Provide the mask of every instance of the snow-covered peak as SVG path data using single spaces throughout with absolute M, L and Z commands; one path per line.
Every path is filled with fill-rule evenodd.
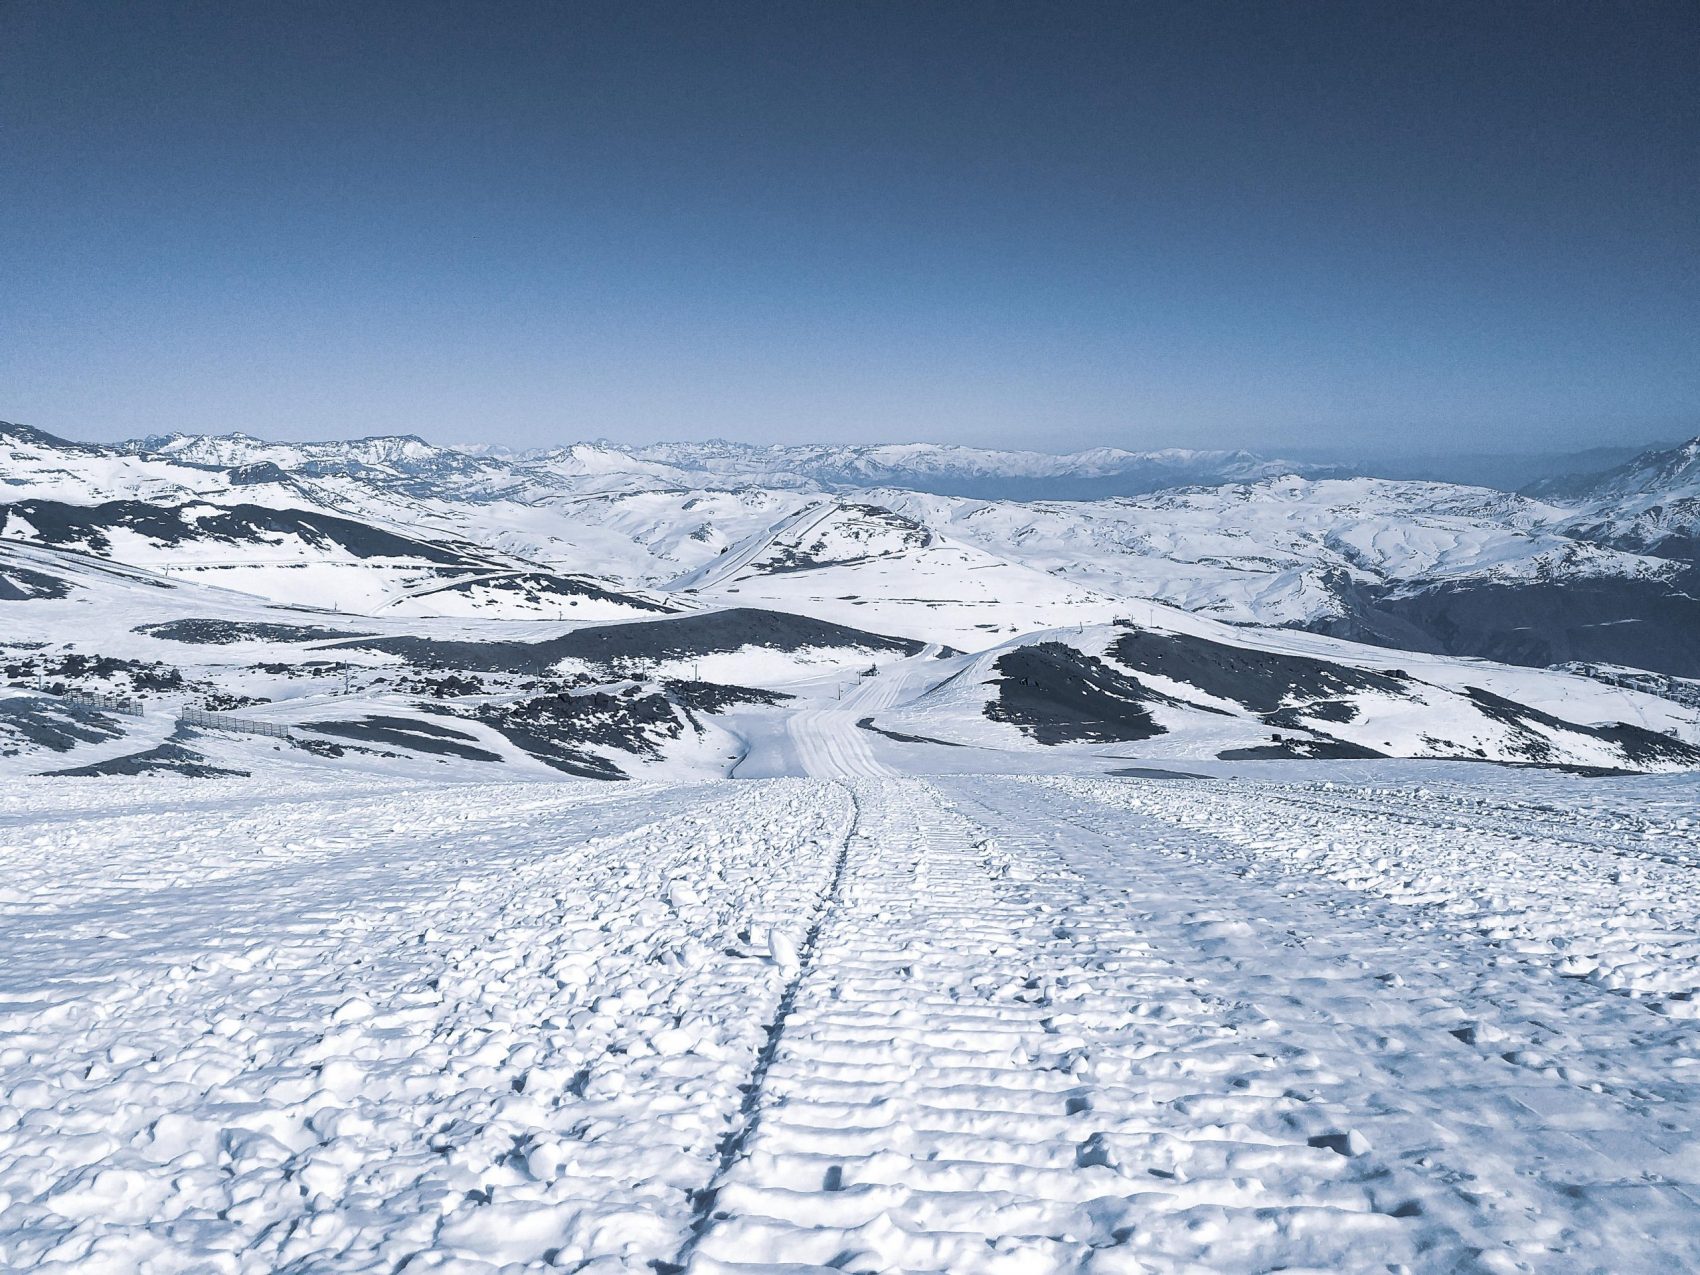
M 1527 492 L 1556 500 L 1594 505 L 1604 502 L 1622 502 L 1667 499 L 1693 495 L 1700 486 L 1700 435 L 1674 447 L 1647 450 L 1624 464 L 1602 472 L 1548 480 L 1531 486 Z
M 451 470 L 480 463 L 460 451 L 435 446 L 414 435 L 373 436 L 355 439 L 298 443 L 265 441 L 239 432 L 215 436 L 174 434 L 152 436 L 119 444 L 117 449 L 134 454 L 155 454 L 190 463 L 224 468 L 268 462 L 286 470 L 332 472 L 357 467 L 390 469 L 403 473 Z
M 1319 476 L 1343 472 L 1333 468 L 1260 457 L 1247 452 L 1177 449 L 1137 452 L 1108 447 L 1063 454 L 924 443 L 853 445 L 751 446 L 718 442 L 707 444 L 667 443 L 635 449 L 633 454 L 684 469 L 749 480 L 776 473 L 789 473 L 833 489 L 886 486 L 959 495 L 1066 498 L 1140 493 L 1166 487 L 1232 481 L 1251 481 L 1275 474 L 1296 473 Z
M 1103 446 L 1065 454 L 920 442 L 853 445 L 758 445 L 717 440 L 630 445 L 599 439 L 523 451 L 492 444 L 462 443 L 443 448 L 410 434 L 312 442 L 273 442 L 234 432 L 220 435 L 158 434 L 118 444 L 115 450 L 222 470 L 268 463 L 288 473 L 316 476 L 346 475 L 407 484 L 413 490 L 433 481 L 474 482 L 483 490 L 610 490 L 619 486 L 748 487 L 825 492 L 890 487 L 976 497 L 1082 499 L 1139 494 L 1173 487 L 1255 481 L 1287 473 L 1314 478 L 1342 476 L 1342 469 L 1264 457 L 1242 450 L 1163 449 L 1138 451 Z
M 1575 534 L 1604 543 L 1641 550 L 1676 559 L 1700 560 L 1700 440 L 1700 436 L 1672 448 L 1651 450 L 1618 467 L 1591 478 L 1570 479 L 1548 486 L 1552 499 L 1563 501 L 1574 509 L 1569 523 Z

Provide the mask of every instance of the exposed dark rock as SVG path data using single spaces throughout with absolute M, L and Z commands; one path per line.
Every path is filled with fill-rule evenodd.
M 829 524 L 838 540 L 854 543 L 859 528 L 887 543 L 896 532 L 896 551 L 924 548 L 934 542 L 933 534 L 916 520 L 881 506 L 862 504 L 844 504 L 840 509 L 854 517 L 849 523 L 837 518 Z M 837 566 L 866 561 L 891 551 L 889 544 L 879 555 L 838 552 L 831 552 L 823 535 L 805 543 L 776 545 L 757 565 L 755 569 L 764 574 L 782 574 L 804 571 L 830 565 Z
M 0 442 L 23 443 L 83 455 L 95 455 L 104 454 L 106 450 L 97 445 L 71 441 L 51 434 L 38 428 L 0 420 Z
M 48 688 L 59 694 L 91 681 L 125 685 L 133 692 L 166 692 L 182 690 L 187 685 L 181 671 L 170 665 L 74 652 L 31 659 L 27 661 L 9 660 L 0 667 L 0 673 L 16 684 L 33 684 L 38 677 L 46 679 Z
M 1211 777 L 1202 774 L 1158 768 L 1138 767 L 1127 767 L 1107 771 L 1108 775 L 1115 777 L 1164 780 L 1187 779 L 1206 779 Z
M 71 588 L 67 581 L 29 568 L 0 565 L 0 602 L 57 599 L 67 597 Z
M 262 461 L 247 465 L 236 467 L 227 471 L 229 480 L 233 485 L 242 486 L 273 484 L 287 484 L 292 482 L 288 474 L 272 461 Z
M 463 741 L 474 740 L 476 736 L 434 722 L 413 718 L 379 715 L 369 715 L 357 720 L 343 721 L 314 721 L 300 724 L 296 729 L 334 737 L 379 744 L 420 753 L 455 757 L 465 761 L 502 762 L 501 755 Z
M 885 729 L 875 724 L 873 717 L 865 717 L 858 720 L 856 724 L 860 728 L 900 743 L 936 745 L 956 748 L 967 746 L 958 742 L 943 740 Z
M 919 641 L 885 636 L 799 615 L 749 608 L 737 608 L 664 619 L 597 625 L 538 642 L 492 641 L 445 641 L 406 636 L 356 640 L 338 645 L 397 654 L 425 668 L 542 675 L 560 661 L 571 658 L 611 668 L 633 666 L 733 652 L 751 646 L 787 651 L 813 647 L 846 647 L 913 655 L 925 646 Z
M 138 626 L 134 632 L 163 639 L 194 644 L 225 645 L 243 641 L 263 641 L 283 643 L 299 643 L 358 638 L 366 634 L 317 625 L 207 618 L 186 618 L 177 620 Z
M 787 693 L 727 684 L 690 680 L 666 680 L 662 684 L 665 693 L 686 709 L 712 714 L 741 705 L 776 706 L 795 698 Z
M 148 774 L 170 774 L 193 778 L 244 777 L 251 772 L 212 765 L 198 753 L 175 741 L 167 741 L 150 749 L 100 762 L 72 768 L 43 772 L 47 775 L 69 777 L 95 777 L 132 776 Z
M 1289 707 L 1261 715 L 1264 721 L 1273 726 L 1291 729 L 1310 729 L 1309 722 L 1315 720 L 1337 723 L 1351 723 L 1361 715 L 1357 706 L 1349 701 L 1324 700 L 1300 707 Z
M 1432 651 L 1539 667 L 1570 661 L 1588 661 L 1624 665 L 1680 677 L 1700 677 L 1700 574 L 1686 572 L 1668 579 L 1604 577 L 1555 581 L 1450 583 L 1401 594 L 1384 592 L 1371 596 L 1351 617 L 1320 622 L 1309 627 L 1342 638 L 1421 650 L 1410 634 L 1414 629 Z
M 398 677 L 394 685 L 395 691 L 400 694 L 427 695 L 437 699 L 450 699 L 486 693 L 486 683 L 477 677 L 446 674 L 441 676 L 427 675 Z
M 1386 754 L 1363 746 L 1324 736 L 1291 737 L 1275 736 L 1269 744 L 1223 750 L 1216 755 L 1222 760 L 1321 759 L 1342 760 L 1383 758 Z
M 64 753 L 79 744 L 102 742 L 120 737 L 124 732 L 116 717 L 93 709 L 72 707 L 48 698 L 19 696 L 0 700 L 0 756 L 16 756 L 28 745 Z
M 20 519 L 35 531 L 32 539 L 49 545 L 82 548 L 101 554 L 110 548 L 109 532 L 121 528 L 165 546 L 208 541 L 249 547 L 289 536 L 318 547 L 336 547 L 356 558 L 396 558 L 465 567 L 481 560 L 427 541 L 410 539 L 365 523 L 317 511 L 240 504 L 224 507 L 204 505 L 166 506 L 139 500 L 117 500 L 90 506 L 43 500 L 27 500 L 0 506 L 0 534 L 4 534 L 14 519 Z M 193 509 L 195 517 L 185 517 L 186 509 Z
M 1545 761 L 1553 755 L 1550 741 L 1532 727 L 1539 726 L 1555 732 L 1589 737 L 1606 743 L 1621 751 L 1628 762 L 1641 766 L 1665 764 L 1700 765 L 1700 748 L 1644 728 L 1624 723 L 1596 726 L 1575 723 L 1471 686 L 1466 694 L 1485 715 L 1515 729 L 1522 755 L 1533 761 Z
M 672 702 L 657 693 L 617 695 L 602 691 L 577 694 L 545 695 L 508 704 L 488 704 L 462 710 L 462 715 L 490 726 L 540 762 L 566 773 L 587 778 L 616 780 L 628 777 L 619 767 L 587 746 L 600 745 L 642 756 L 660 756 L 659 740 L 680 738 L 685 728 Z
M 1269 714 L 1298 706 L 1300 712 L 1313 715 L 1316 707 L 1334 715 L 1327 720 L 1345 720 L 1338 704 L 1326 705 L 1344 695 L 1370 691 L 1403 698 L 1410 693 L 1404 673 L 1367 670 L 1300 655 L 1248 649 L 1189 635 L 1136 629 L 1116 641 L 1111 654 L 1128 667 L 1188 684 L 1211 696 L 1235 702 L 1258 714 Z
M 1098 659 L 1061 643 L 1047 642 L 1014 648 L 996 661 L 995 667 L 1001 676 L 996 684 L 997 696 L 986 708 L 988 718 L 1015 725 L 1036 742 L 1049 745 L 1076 742 L 1112 742 L 1142 740 L 1164 733 L 1145 705 L 1166 699 Z
M 202 697 L 201 707 L 210 712 L 223 713 L 273 702 L 269 697 L 214 690 L 205 693 Z
M 431 597 L 449 593 L 472 594 L 476 589 L 514 595 L 523 600 L 539 603 L 558 601 L 570 607 L 584 600 L 604 602 L 660 614 L 674 614 L 678 609 L 637 595 L 613 591 L 586 577 L 540 572 L 517 571 L 493 576 L 485 575 L 469 577 L 414 595 L 418 597 Z

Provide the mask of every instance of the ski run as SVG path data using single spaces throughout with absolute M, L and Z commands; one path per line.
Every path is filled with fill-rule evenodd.
M 1691 776 L 1574 780 L 1456 764 L 1404 782 L 1232 780 L 1175 776 L 892 776 L 866 752 L 855 699 L 790 724 L 807 776 L 672 784 L 251 780 L 210 787 L 120 777 L 86 785 L 19 779 L 1 793 L 0 1270 L 84 1273 L 441 1271 L 1090 1273 L 1303 1271 L 1666 1272 L 1700 1267 L 1700 940 L 1693 925 L 1700 847 Z

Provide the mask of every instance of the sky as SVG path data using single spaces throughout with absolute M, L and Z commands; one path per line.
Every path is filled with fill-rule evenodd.
M 584 438 L 847 442 L 915 440 L 1040 448 L 1184 446 L 1406 454 L 1584 447 L 1700 433 L 1700 7 L 1691 3 L 1325 3 L 928 3 L 923 0 L 689 4 L 11 0 L 0 7 L 0 289 L 0 417 L 76 438 L 111 439 L 176 430 L 305 439 L 392 432 L 526 447 Z

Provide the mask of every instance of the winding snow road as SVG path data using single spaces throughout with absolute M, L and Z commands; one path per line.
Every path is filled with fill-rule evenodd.
M 857 681 L 850 693 L 821 707 L 796 711 L 787 718 L 786 729 L 793 756 L 802 772 L 810 777 L 848 779 L 862 777 L 891 776 L 895 772 L 875 757 L 869 734 L 858 723 L 897 703 L 918 696 L 940 679 L 935 662 L 942 647 L 931 643 L 913 656 L 894 662 Z

